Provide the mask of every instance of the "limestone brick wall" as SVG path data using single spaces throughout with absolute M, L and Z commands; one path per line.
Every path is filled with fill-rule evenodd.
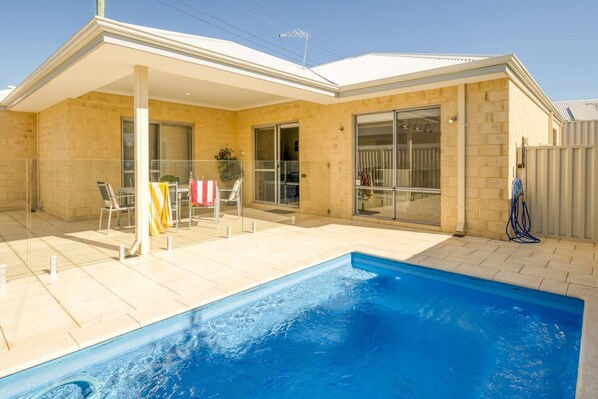
M 509 98 L 510 102 L 509 117 L 509 164 L 516 165 L 517 161 L 517 149 L 521 147 L 521 141 L 522 137 L 527 138 L 528 146 L 548 145 L 552 145 L 552 129 L 554 125 L 553 119 L 549 112 L 543 110 L 523 91 L 514 82 L 509 82 Z M 512 167 L 509 171 L 509 183 L 514 176 Z
M 466 224 L 467 233 L 472 235 L 499 239 L 504 235 L 504 229 L 507 219 L 508 204 L 509 134 L 509 79 L 500 79 L 466 85 Z
M 553 118 L 552 120 L 551 127 L 556 131 L 556 135 L 555 140 L 550 143 L 553 145 L 562 145 L 562 134 L 563 126 L 560 122 Z
M 30 160 L 36 158 L 37 122 L 36 115 L 31 113 L 0 111 L 0 210 L 26 209 L 26 185 L 30 184 L 33 189 L 31 202 L 35 203 L 35 173 L 30 173 L 32 164 Z
M 64 101 L 38 113 L 38 124 L 39 128 L 38 149 L 39 193 L 38 198 L 39 204 L 43 210 L 54 216 L 67 220 L 69 212 L 70 200 L 68 193 L 69 188 L 68 167 L 67 162 L 69 155 L 68 136 L 68 101 Z
M 353 216 L 354 118 L 355 114 L 434 105 L 439 105 L 441 109 L 441 231 L 453 232 L 457 222 L 457 124 L 447 124 L 449 118 L 457 114 L 457 87 L 444 88 L 330 105 L 321 105 L 299 102 L 259 108 L 238 112 L 236 116 L 236 150 L 244 152 L 246 161 L 252 171 L 253 145 L 253 126 L 299 121 L 300 127 L 300 158 L 303 171 L 307 176 L 302 182 L 302 211 L 324 215 L 329 208 L 331 216 L 360 219 Z M 515 165 L 515 160 L 510 158 L 510 148 L 517 137 L 517 133 L 511 133 L 510 111 L 513 105 L 510 98 L 512 88 L 507 78 L 466 85 L 466 118 L 467 122 L 466 151 L 466 226 L 469 234 L 502 240 L 509 209 L 510 171 Z M 252 200 L 253 176 L 247 176 L 245 198 L 246 203 Z M 535 115 L 537 106 L 525 103 L 526 112 Z M 342 134 L 336 132 L 342 125 L 345 129 Z M 543 125 L 546 132 L 548 121 L 544 118 Z M 384 223 L 405 224 L 398 222 L 380 221 Z
M 529 145 L 547 144 L 550 138 L 549 133 L 550 116 L 539 107 L 522 91 L 514 83 L 507 79 L 467 84 L 466 95 L 467 99 L 466 174 L 466 226 L 468 234 L 490 238 L 505 239 L 504 233 L 510 207 L 511 184 L 517 165 L 517 149 L 523 136 L 528 138 Z
M 511 106 L 509 112 L 509 165 L 516 165 L 521 159 L 521 146 L 522 136 L 527 139 L 528 146 L 553 145 L 553 128 L 557 128 L 557 142 L 559 141 L 560 131 L 560 126 L 555 121 L 552 115 L 542 109 L 522 90 L 513 82 L 509 82 L 509 98 Z M 520 170 L 509 168 L 509 186 L 515 175 L 521 176 Z
M 453 232 L 457 222 L 457 123 L 449 125 L 448 120 L 457 113 L 457 86 L 327 105 L 298 101 L 235 112 L 159 101 L 150 101 L 150 120 L 189 123 L 194 125 L 194 159 L 210 161 L 221 147 L 230 146 L 243 161 L 245 169 L 244 203 L 253 201 L 254 174 L 253 170 L 254 146 L 254 127 L 298 121 L 300 127 L 299 141 L 301 169 L 301 212 L 351 219 L 361 219 L 353 215 L 354 185 L 354 115 L 426 106 L 439 106 L 441 111 L 441 210 L 440 231 Z M 100 93 L 89 93 L 79 98 L 66 101 L 41 112 L 39 118 L 40 163 L 46 163 L 39 180 L 49 189 L 41 194 L 45 209 L 69 221 L 97 218 L 100 206 L 95 180 L 107 180 L 115 186 L 121 185 L 121 121 L 123 117 L 133 118 L 133 100 L 129 97 Z M 503 238 L 509 207 L 510 180 L 515 162 L 515 145 L 523 134 L 534 144 L 548 142 L 549 118 L 524 94 L 506 78 L 466 85 L 467 134 L 466 139 L 466 226 L 469 234 L 493 238 Z M 215 174 L 198 161 L 193 172 L 197 175 Z M 379 223 L 406 224 L 379 219 Z
M 67 100 L 40 113 L 40 164 L 43 208 L 49 213 L 69 221 L 87 220 L 97 218 L 99 213 L 100 201 L 96 181 L 107 181 L 115 188 L 122 186 L 121 177 L 121 118 L 133 118 L 133 101 L 131 97 L 103 93 L 93 92 L 75 99 Z M 213 161 L 213 157 L 220 148 L 227 145 L 233 146 L 233 131 L 234 113 L 230 111 L 150 100 L 150 120 L 193 124 L 194 159 Z M 205 163 L 197 162 L 193 172 L 198 175 L 204 173 Z M 210 162 L 210 167 L 214 170 L 214 162 Z
M 553 122 L 551 115 L 543 110 L 523 91 L 514 83 L 509 80 L 509 99 L 511 105 L 509 111 L 509 134 L 511 145 L 510 162 L 515 154 L 515 144 L 520 147 L 521 137 L 527 137 L 529 146 L 546 145 L 552 144 L 552 132 L 551 127 Z
M 330 209 L 330 216 L 350 219 L 357 218 L 353 216 L 354 162 L 353 156 L 355 141 L 354 128 L 354 114 L 403 109 L 432 105 L 439 105 L 441 110 L 441 230 L 453 232 L 456 225 L 456 141 L 457 129 L 456 125 L 447 123 L 449 118 L 457 113 L 457 87 L 446 88 L 360 100 L 331 105 L 321 105 L 303 102 L 293 102 L 280 105 L 263 107 L 237 112 L 235 126 L 236 135 L 235 148 L 239 153 L 243 150 L 245 162 L 250 166 L 248 170 L 253 170 L 253 127 L 257 126 L 290 122 L 300 122 L 299 142 L 301 169 L 308 177 L 301 179 L 301 209 L 305 212 L 326 215 Z M 249 174 L 246 178 L 245 202 L 250 202 L 253 198 L 253 176 Z M 407 224 L 398 222 L 378 221 L 382 223 Z M 343 127 L 344 131 L 338 134 L 339 127 Z M 366 219 L 372 221 L 377 219 Z

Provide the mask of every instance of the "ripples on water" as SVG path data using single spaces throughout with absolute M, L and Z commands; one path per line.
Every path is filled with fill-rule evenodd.
M 84 371 L 99 381 L 102 398 L 226 398 L 257 397 L 422 398 L 544 398 L 574 397 L 581 319 L 536 306 L 503 298 L 406 275 L 398 277 L 390 272 L 374 273 L 353 268 L 347 265 L 228 313 L 201 323 L 196 327 Z M 65 389 L 43 398 L 81 398 L 82 393 Z

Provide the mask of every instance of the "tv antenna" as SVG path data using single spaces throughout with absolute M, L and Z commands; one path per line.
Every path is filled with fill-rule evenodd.
M 279 33 L 279 38 L 286 37 L 294 37 L 301 38 L 305 40 L 304 52 L 303 61 L 303 67 L 305 67 L 306 62 L 306 58 L 308 41 L 310 36 L 308 32 L 305 32 L 300 29 L 294 29 L 294 30 L 280 34 Z

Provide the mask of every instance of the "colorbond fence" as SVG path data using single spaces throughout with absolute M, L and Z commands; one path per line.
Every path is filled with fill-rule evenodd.
M 532 231 L 539 234 L 548 236 L 588 240 L 598 243 L 598 146 L 558 146 L 554 147 L 533 147 L 527 148 L 526 173 L 525 189 L 532 222 Z
M 591 121 L 580 121 L 564 122 L 562 129 L 562 145 L 598 145 L 598 120 L 593 120 Z

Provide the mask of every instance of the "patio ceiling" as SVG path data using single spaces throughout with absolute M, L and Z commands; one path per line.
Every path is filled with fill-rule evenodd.
M 195 79 L 161 71 L 149 70 L 150 98 L 160 100 L 232 110 L 236 110 L 289 101 L 289 98 L 233 86 L 213 82 L 201 79 Z M 97 90 L 102 92 L 132 96 L 133 74 L 128 75 Z

